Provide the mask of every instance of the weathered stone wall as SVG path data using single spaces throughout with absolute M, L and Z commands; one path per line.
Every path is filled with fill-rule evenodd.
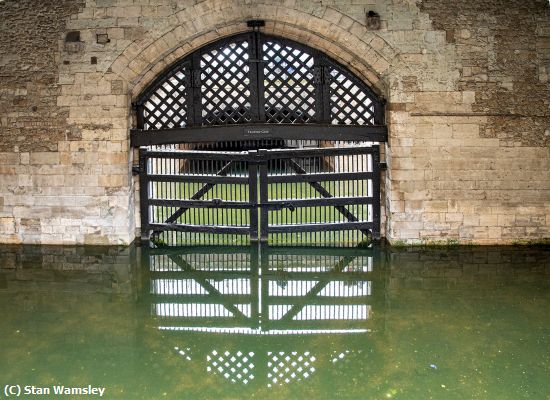
M 550 64 L 550 8 L 546 1 L 476 1 L 456 2 L 425 0 L 419 4 L 421 10 L 428 13 L 434 28 L 444 32 L 446 41 L 454 49 L 457 79 L 446 91 L 426 89 L 421 85 L 413 90 L 413 98 L 402 106 L 405 112 L 398 118 L 412 118 L 417 128 L 409 134 L 398 135 L 397 143 L 411 145 L 414 159 L 410 160 L 406 148 L 397 149 L 391 154 L 398 165 L 412 161 L 411 172 L 405 174 L 424 181 L 414 188 L 419 191 L 414 195 L 404 193 L 403 202 L 394 203 L 405 213 L 403 226 L 414 230 L 395 235 L 407 240 L 438 240 L 446 236 L 451 240 L 470 241 L 481 243 L 512 242 L 519 239 L 534 240 L 549 236 L 550 174 L 550 86 L 547 81 Z M 391 184 L 401 185 L 399 176 Z M 412 182 L 402 182 L 407 188 Z M 421 223 L 415 222 L 414 213 Z
M 110 115 L 109 106 L 113 100 L 102 100 L 102 110 L 95 110 L 95 118 L 82 118 L 93 89 L 98 87 L 102 73 L 95 74 L 97 65 L 90 65 L 90 55 L 86 56 L 89 65 L 71 65 L 75 58 L 81 59 L 85 51 L 90 51 L 90 40 L 83 34 L 78 42 L 64 42 L 69 30 L 67 23 L 84 9 L 85 2 L 75 0 L 53 1 L 0 1 L 0 94 L 0 242 L 52 243 L 127 244 L 133 240 L 133 208 L 130 203 L 129 161 L 125 127 L 117 132 Z M 80 99 L 64 97 L 67 83 L 80 94 Z M 72 68 L 71 74 L 60 75 L 66 68 Z M 129 112 L 123 99 L 125 108 L 121 115 L 127 116 Z M 96 89 L 95 95 L 103 95 L 105 91 Z M 79 90 L 82 84 L 87 84 L 86 90 Z
M 30 152 L 57 152 L 58 142 L 66 138 L 68 110 L 57 107 L 57 98 L 59 94 L 58 77 L 60 58 L 57 49 L 59 40 L 65 32 L 66 20 L 73 14 L 77 13 L 84 1 L 66 1 L 62 2 L 52 1 L 14 1 L 8 3 L 0 2 L 0 11 L 2 19 L 0 26 L 0 77 L 1 81 L 0 92 L 0 124 L 2 135 L 0 146 L 0 152 L 17 153 L 21 159 L 21 153 L 25 153 L 24 157 L 28 161 Z
M 0 40 L 0 242 L 86 243 L 129 243 L 135 236 L 136 185 L 130 174 L 133 156 L 128 144 L 128 130 L 132 125 L 130 103 L 162 70 L 179 58 L 209 42 L 247 29 L 244 20 L 255 18 L 266 19 L 265 31 L 309 44 L 320 49 L 346 65 L 387 98 L 390 139 L 385 153 L 389 166 L 385 181 L 386 237 L 395 242 L 451 241 L 485 243 L 503 243 L 550 238 L 550 94 L 547 81 L 550 70 L 550 8 L 545 0 L 497 0 L 453 2 L 449 0 L 333 1 L 304 0 L 264 1 L 228 0 L 183 1 L 163 0 L 121 0 L 55 1 L 0 0 L 0 33 L 11 40 Z M 366 29 L 365 11 L 374 10 L 381 16 L 381 30 Z

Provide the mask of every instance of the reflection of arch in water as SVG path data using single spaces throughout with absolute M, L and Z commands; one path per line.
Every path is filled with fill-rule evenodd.
M 225 382 L 237 385 L 273 387 L 308 380 L 321 368 L 340 368 L 350 358 L 362 356 L 367 342 L 365 336 L 382 329 L 383 323 L 376 318 L 384 304 L 376 295 L 384 281 L 376 250 L 324 249 L 307 250 L 301 249 L 262 249 L 261 257 L 256 249 L 194 248 L 186 251 L 150 249 L 150 266 L 149 298 L 151 302 L 151 311 L 164 335 L 169 338 L 174 352 L 182 362 L 200 364 L 207 373 L 218 376 Z M 345 338 L 327 346 L 324 339 L 327 334 Z

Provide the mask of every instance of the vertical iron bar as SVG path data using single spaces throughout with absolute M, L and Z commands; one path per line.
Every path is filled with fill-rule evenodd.
M 191 63 L 186 65 L 183 70 L 186 80 L 186 89 L 184 107 L 186 107 L 186 115 L 185 122 L 187 126 L 193 126 L 195 123 L 195 101 L 194 103 L 195 89 L 193 83 L 193 72 L 192 57 L 191 59 Z
M 329 78 L 326 74 L 327 69 L 325 58 L 319 51 L 314 54 L 314 67 L 315 101 L 315 121 L 323 123 L 330 123 L 330 107 L 329 100 L 330 102 L 329 84 L 328 86 Z
M 263 43 L 264 39 L 261 33 L 257 31 L 256 35 L 257 55 L 257 59 L 261 61 L 257 63 L 258 94 L 258 108 L 259 122 L 266 122 L 265 107 L 265 99 L 264 76 L 263 48 Z
M 250 33 L 249 40 L 249 60 L 250 96 L 252 119 L 254 121 L 265 122 L 265 110 L 263 110 L 264 105 L 263 92 L 264 94 L 263 85 L 263 69 L 261 41 L 259 32 L 254 31 Z
M 322 60 L 322 83 L 320 87 L 322 92 L 322 121 L 324 123 L 331 124 L 331 106 L 330 102 L 331 98 L 330 89 L 331 77 L 330 72 L 330 68 L 325 61 L 325 57 L 321 55 L 320 59 Z

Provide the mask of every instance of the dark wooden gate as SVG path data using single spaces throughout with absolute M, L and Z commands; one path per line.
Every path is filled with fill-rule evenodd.
M 137 128 L 131 130 L 131 145 L 140 149 L 139 161 L 142 238 L 169 243 L 243 244 L 256 240 L 273 243 L 355 243 L 380 238 L 380 207 L 379 142 L 386 142 L 387 134 L 384 118 L 384 101 L 366 84 L 345 67 L 318 50 L 293 41 L 253 31 L 225 38 L 195 51 L 172 65 L 141 93 L 133 104 Z
M 375 145 L 368 146 L 297 149 L 279 149 L 237 152 L 182 150 L 150 150 L 143 147 L 140 152 L 141 211 L 142 239 L 168 244 L 245 244 L 251 241 L 260 241 L 278 245 L 293 244 L 322 244 L 355 245 L 362 242 L 369 242 L 380 237 L 379 148 Z

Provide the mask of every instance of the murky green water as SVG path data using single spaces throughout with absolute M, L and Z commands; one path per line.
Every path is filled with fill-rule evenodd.
M 22 398 L 99 398 L 99 395 L 53 395 L 53 386 L 105 388 L 103 399 L 388 399 L 550 399 L 550 249 L 499 248 L 356 250 L 334 249 L 300 249 L 198 248 L 168 252 L 135 248 L 4 247 L 0 247 L 0 382 L 2 398 L 20 388 Z M 35 393 L 50 391 L 50 395 L 24 395 L 34 386 Z

